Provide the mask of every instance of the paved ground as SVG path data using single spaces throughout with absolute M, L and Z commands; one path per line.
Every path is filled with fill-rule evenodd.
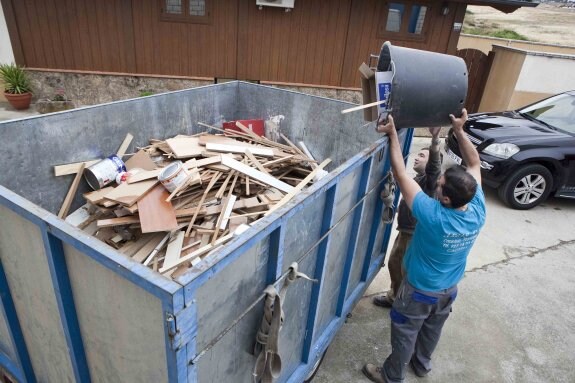
M 35 110 L 33 104 L 28 110 L 22 111 L 18 111 L 11 107 L 9 103 L 4 101 L 0 101 L 0 121 L 4 121 L 8 120 L 21 118 L 28 117 L 32 115 L 36 115 L 38 114 Z
M 518 211 L 507 208 L 498 199 L 495 191 L 486 189 L 488 211 L 487 222 L 469 258 L 466 276 L 460 284 L 460 291 L 451 316 L 445 325 L 442 338 L 434 356 L 434 368 L 427 378 L 419 378 L 409 371 L 406 382 L 510 382 L 575 382 L 575 294 L 575 201 L 551 199 L 543 205 L 528 211 Z M 383 268 L 334 340 L 313 383 L 368 382 L 360 370 L 365 362 L 382 363 L 390 351 L 389 339 L 390 335 L 388 310 L 371 305 L 371 297 L 384 291 L 390 286 L 387 269 Z M 428 139 L 415 138 L 412 153 L 428 143 Z

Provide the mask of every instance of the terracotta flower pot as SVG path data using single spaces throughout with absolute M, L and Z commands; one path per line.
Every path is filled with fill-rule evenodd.
M 4 94 L 6 98 L 9 102 L 15 109 L 20 110 L 28 109 L 30 105 L 31 101 L 32 95 L 31 93 L 17 94 L 13 94 L 5 92 Z

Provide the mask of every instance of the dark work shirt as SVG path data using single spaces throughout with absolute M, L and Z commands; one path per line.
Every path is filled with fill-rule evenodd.
M 424 174 L 418 174 L 414 179 L 419 185 L 424 193 L 431 197 L 435 197 L 435 193 L 437 182 L 441 174 L 441 160 L 439 151 L 433 153 L 430 149 L 428 162 L 426 166 Z M 407 205 L 404 199 L 402 199 L 398 208 L 398 218 L 397 216 L 398 225 L 397 230 L 403 232 L 412 234 L 414 232 L 417 221 L 413 216 L 411 211 Z

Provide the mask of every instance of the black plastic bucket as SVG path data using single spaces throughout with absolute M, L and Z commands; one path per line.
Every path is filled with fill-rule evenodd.
M 446 126 L 450 125 L 449 114 L 460 115 L 466 99 L 468 83 L 467 67 L 463 59 L 455 56 L 408 48 L 392 46 L 390 42 L 385 42 L 382 47 L 377 66 L 377 71 L 392 71 L 393 75 L 390 95 L 387 107 L 393 116 L 397 128 L 428 127 Z

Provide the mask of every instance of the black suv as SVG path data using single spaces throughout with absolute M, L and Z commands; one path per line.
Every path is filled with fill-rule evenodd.
M 497 113 L 479 113 L 470 115 L 464 129 L 471 141 L 476 146 L 481 158 L 482 178 L 485 185 L 497 188 L 501 199 L 509 206 L 516 209 L 529 209 L 544 201 L 550 194 L 558 197 L 575 198 L 575 91 L 569 91 L 548 98 L 517 110 Z M 446 139 L 446 150 L 448 157 L 461 165 L 461 157 L 455 135 L 450 131 Z

